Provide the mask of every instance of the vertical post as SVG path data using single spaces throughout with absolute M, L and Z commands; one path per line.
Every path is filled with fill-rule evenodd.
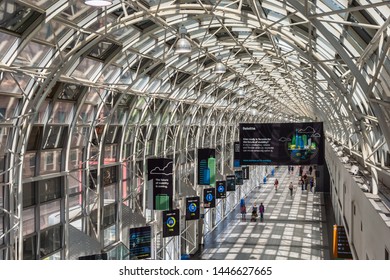
M 333 256 L 335 259 L 338 258 L 338 236 L 337 229 L 338 227 L 339 226 L 335 225 L 333 227 Z

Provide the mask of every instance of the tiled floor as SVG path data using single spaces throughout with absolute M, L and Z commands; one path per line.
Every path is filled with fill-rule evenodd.
M 296 187 L 299 179 L 296 173 L 289 175 L 285 166 L 276 170 L 275 176 L 270 178 L 265 186 L 255 190 L 247 197 L 246 204 L 248 211 L 246 220 L 242 221 L 238 207 L 227 218 L 227 222 L 221 224 L 205 238 L 205 243 L 200 253 L 195 256 L 196 259 L 215 259 L 219 260 L 228 259 L 246 260 L 251 259 L 265 259 L 269 260 L 288 259 L 310 259 L 314 260 L 330 258 L 328 241 L 329 227 L 326 222 L 325 207 L 322 193 L 313 193 L 309 191 L 302 191 L 300 187 L 295 189 L 291 198 L 288 186 L 291 180 Z M 253 203 L 260 204 L 261 201 L 265 206 L 264 221 L 250 222 L 250 212 Z M 273 185 L 276 176 L 279 181 L 279 189 L 275 192 Z

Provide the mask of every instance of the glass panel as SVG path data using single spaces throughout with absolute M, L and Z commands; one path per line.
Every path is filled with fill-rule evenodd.
M 43 124 L 44 120 L 45 119 L 48 106 L 48 102 L 46 99 L 42 104 L 39 109 L 38 115 L 36 119 L 36 123 L 39 124 Z
M 51 50 L 50 46 L 45 46 L 45 45 L 30 41 L 17 58 L 15 59 L 14 64 L 18 66 L 40 66 L 45 56 L 48 55 Z
M 129 259 L 129 249 L 122 243 L 121 243 L 117 245 L 112 249 L 108 251 L 107 252 L 109 261 L 110 260 L 120 260 Z
M 55 253 L 49 256 L 43 258 L 42 260 L 61 260 L 61 252 L 56 252 L 58 253 Z
M 88 140 L 89 134 L 88 136 L 89 127 L 77 127 L 73 133 L 72 134 L 71 147 L 76 147 L 85 146 Z
M 18 99 L 13 97 L 1 96 L 0 99 L 0 123 L 14 116 L 14 112 L 16 107 L 18 103 Z M 3 85 L 0 85 L 0 89 L 1 87 Z M 0 77 L 1 79 L 1 75 Z
M 36 259 L 36 236 L 30 236 L 32 237 L 25 238 L 23 241 L 23 259 L 26 260 L 31 260 Z
M 92 59 L 87 58 L 83 58 L 82 60 L 74 71 L 71 76 L 81 78 L 88 79 L 92 78 L 97 71 L 100 71 L 103 67 L 103 63 L 97 61 Z
M 36 156 L 36 153 L 29 153 L 25 155 L 25 158 L 23 164 L 23 175 L 22 173 L 23 178 L 25 178 L 34 177 L 35 175 Z
M 41 203 L 55 199 L 57 199 L 61 197 L 61 176 L 56 178 L 49 179 L 42 181 L 39 182 L 39 198 Z
M 28 144 L 27 145 L 27 149 L 28 151 L 33 150 L 38 150 L 40 146 L 40 142 L 43 134 L 43 127 L 41 126 L 33 126 L 33 127 L 29 136 Z
M 78 195 L 77 195 L 69 197 L 69 219 L 71 220 L 81 215 L 82 213 L 82 195 L 80 194 Z
M 106 136 L 105 141 L 106 144 L 118 143 L 122 134 L 121 133 L 121 127 L 117 126 L 109 126 Z
M 70 150 L 69 164 L 68 167 L 69 170 L 79 169 L 82 168 L 82 150 L 72 149 L 74 150 Z M 81 177 L 80 176 L 79 180 L 80 178 L 80 182 L 81 181 Z
M 103 179 L 103 181 L 104 185 L 113 184 L 111 183 L 117 182 L 117 176 L 116 172 L 117 168 L 116 166 L 112 167 L 108 167 L 103 169 L 103 175 L 102 173 Z
M 105 228 L 110 225 L 114 224 L 116 219 L 116 205 L 114 202 L 113 204 L 107 205 L 104 207 L 103 214 L 103 227 Z
M 35 232 L 35 208 L 31 208 L 23 210 L 23 235 L 25 236 Z
M 2 42 L 2 44 L 0 44 L 0 60 L 2 60 L 9 50 L 12 45 L 14 44 L 17 39 L 17 38 L 11 35 L 0 32 L 0 42 Z M 1 86 L 3 86 L 3 83 L 1 83 L 0 82 Z M 17 87 L 13 86 L 11 87 L 15 88 Z M 11 84 L 8 85 L 11 86 Z M 8 92 L 10 91 L 5 91 Z
M 27 183 L 23 184 L 23 208 L 34 205 L 36 202 L 35 190 L 35 186 L 34 183 Z
M 117 149 L 117 145 L 115 144 L 111 145 L 106 145 L 104 151 L 104 164 L 106 164 L 116 162 Z
M 80 124 L 80 123 L 85 124 L 89 122 L 90 122 L 93 117 L 94 110 L 92 109 L 95 108 L 91 105 L 82 105 L 81 109 L 79 113 L 79 115 L 77 119 L 77 123 Z
M 40 206 L 40 228 L 41 230 L 53 225 L 57 224 L 61 222 L 61 205 L 60 201 L 52 201 L 54 202 L 44 204 Z
M 48 126 L 46 129 L 45 133 L 43 149 L 48 149 L 59 148 L 63 147 L 64 135 L 66 132 L 66 127 L 64 126 Z
M 0 208 L 2 208 L 4 207 L 4 193 L 3 195 L 4 190 L 4 186 L 0 186 Z M 2 213 L 2 210 L 0 209 L 0 213 Z
M 57 226 L 59 227 L 52 228 L 44 232 L 41 232 L 40 237 L 40 247 L 39 254 L 40 252 L 40 257 L 43 257 L 61 248 L 62 244 L 61 243 L 62 237 L 61 239 L 62 233 L 62 226 Z
M 68 177 L 69 190 L 69 194 L 71 194 L 78 193 L 82 191 L 82 170 L 76 170 L 78 171 L 70 172 L 70 173 Z
M 112 225 L 112 226 L 104 230 L 104 247 L 105 247 L 115 242 L 116 240 L 116 225 Z
M 116 185 L 114 184 L 112 185 L 111 185 L 104 187 L 104 203 L 106 204 L 115 202 Z
M 4 232 L 3 224 L 4 222 L 4 217 L 2 216 L 0 216 L 0 235 L 1 237 Z M 4 238 L 0 238 L 0 245 L 4 243 Z
M 49 120 L 50 123 L 57 123 L 61 124 L 69 122 L 68 121 L 70 116 L 73 116 L 73 103 L 61 102 L 56 102 L 54 106 L 51 118 Z
M 40 175 L 47 174 L 55 172 L 59 172 L 61 169 L 61 151 L 55 150 L 57 151 L 42 151 L 41 155 L 40 166 Z

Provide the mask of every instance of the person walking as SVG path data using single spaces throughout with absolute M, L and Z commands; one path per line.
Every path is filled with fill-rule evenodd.
M 290 182 L 289 187 L 290 193 L 291 198 L 293 194 L 293 184 L 294 183 Z
M 302 177 L 300 177 L 299 182 L 299 184 L 301 185 L 301 189 L 303 192 L 304 188 L 304 182 Z
M 309 169 L 309 175 L 311 175 L 313 170 L 312 166 L 310 166 Z
M 310 181 L 309 185 L 310 183 L 310 191 L 313 192 L 314 182 L 314 181 L 313 177 L 311 177 Z
M 277 179 L 275 179 L 274 186 L 276 192 L 278 188 L 278 184 L 279 184 Z
M 242 221 L 246 221 L 246 205 L 244 204 L 242 205 L 241 206 L 241 215 Z
M 256 203 L 255 203 L 252 208 L 251 221 L 254 222 L 255 222 L 258 215 L 257 212 L 257 208 Z
M 262 202 L 259 207 L 260 219 L 261 223 L 263 221 L 264 217 L 265 208 Z

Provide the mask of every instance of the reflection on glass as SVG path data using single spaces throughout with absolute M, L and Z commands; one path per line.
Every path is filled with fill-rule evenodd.
M 57 224 L 61 222 L 60 201 L 54 201 L 50 203 L 46 203 L 40 206 L 40 228 L 41 230 L 53 225 Z
M 105 247 L 115 242 L 116 240 L 116 225 L 112 225 L 104 230 L 104 245 Z
M 31 209 L 27 209 L 23 210 L 23 235 L 25 236 L 34 232 L 35 232 L 35 212 L 34 214 L 35 208 L 29 208 Z
M 62 229 L 61 231 L 62 226 L 56 226 L 58 227 L 51 228 L 43 232 L 41 232 L 40 237 L 40 247 L 39 251 L 40 257 L 43 257 L 61 248 L 62 246 L 61 238 L 62 234 L 61 235 Z

